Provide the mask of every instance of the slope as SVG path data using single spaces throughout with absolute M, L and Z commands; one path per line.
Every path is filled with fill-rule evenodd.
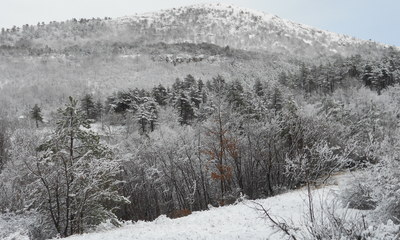
M 251 50 L 260 50 L 276 52 L 299 56 L 306 54 L 309 57 L 321 57 L 337 54 L 347 56 L 353 54 L 384 49 L 387 46 L 369 41 L 365 41 L 348 36 L 321 30 L 312 27 L 282 19 L 275 15 L 225 4 L 202 4 L 171 9 L 153 13 L 134 15 L 109 21 L 119 27 L 126 26 L 130 29 L 139 29 L 138 34 L 145 32 L 149 36 L 156 41 L 173 42 L 208 42 L 223 46 L 228 45 L 235 48 Z
M 98 18 L 86 19 L 74 19 L 63 22 L 52 22 L 35 26 L 25 25 L 21 28 L 15 28 L 3 31 L 0 37 L 0 45 L 22 47 L 61 49 L 68 49 L 72 46 L 82 46 L 95 42 L 99 45 L 106 44 L 112 49 L 114 43 L 131 43 L 142 45 L 161 42 L 170 43 L 180 43 L 184 42 L 195 43 L 212 43 L 223 47 L 228 46 L 239 49 L 274 52 L 294 56 L 312 58 L 324 58 L 338 54 L 344 56 L 348 56 L 356 54 L 362 54 L 370 56 L 376 56 L 388 46 L 370 41 L 366 41 L 343 35 L 329 32 L 289 21 L 270 14 L 223 4 L 202 4 L 170 9 L 152 13 L 140 14 L 114 19 L 107 18 L 103 19 Z
M 161 216 L 152 222 L 145 222 L 141 221 L 134 223 L 128 223 L 120 228 L 107 231 L 69 237 L 68 240 L 96 240 L 98 239 L 107 240 L 158 239 L 266 239 L 281 239 L 286 236 L 268 221 L 263 213 L 254 202 L 262 205 L 265 209 L 269 209 L 270 214 L 281 221 L 284 219 L 288 221 L 287 223 L 297 228 L 304 229 L 306 220 L 305 216 L 307 211 L 307 193 L 306 189 L 302 189 L 265 199 L 261 199 L 254 201 L 245 200 L 234 205 L 216 208 L 212 208 L 208 211 L 196 212 L 186 217 L 175 219 L 169 219 L 165 215 Z M 331 204 L 339 190 L 339 185 L 330 185 L 313 191 L 314 201 L 318 203 L 322 201 Z M 342 185 L 353 177 L 347 174 L 334 181 L 337 184 Z

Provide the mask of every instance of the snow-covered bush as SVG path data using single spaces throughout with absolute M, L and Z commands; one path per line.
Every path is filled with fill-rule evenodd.
M 0 239 L 15 240 L 32 240 L 47 239 L 49 236 L 44 236 L 37 238 L 31 235 L 31 231 L 34 227 L 38 229 L 37 221 L 40 216 L 36 211 L 28 211 L 23 213 L 18 214 L 11 212 L 0 214 Z
M 57 233 L 52 225 L 48 224 L 48 219 L 46 215 L 41 214 L 37 211 L 33 222 L 27 226 L 29 239 L 32 240 L 38 240 L 49 239 L 55 236 L 57 236 Z
M 381 163 L 373 167 L 370 171 L 371 174 L 375 173 L 374 180 L 370 179 L 370 184 L 372 184 L 373 192 L 378 203 L 378 206 L 376 210 L 377 217 L 383 222 L 390 220 L 397 224 L 400 224 L 400 174 L 398 170 L 400 167 L 400 161 L 396 159 L 390 158 L 385 158 Z
M 368 216 L 369 212 L 365 212 L 355 211 L 343 206 L 341 202 L 335 200 L 330 202 L 326 202 L 321 205 L 317 216 L 313 222 L 309 221 L 306 222 L 307 230 L 301 233 L 299 239 L 307 240 L 310 239 L 329 239 L 352 240 L 356 239 L 361 240 L 387 240 L 398 239 L 399 235 L 400 225 L 396 225 L 390 220 L 384 223 L 376 222 Z M 304 220 L 308 220 L 306 216 Z
M 328 178 L 332 173 L 340 170 L 347 165 L 348 160 L 341 154 L 336 154 L 337 147 L 330 147 L 326 141 L 322 140 L 321 142 L 315 142 L 311 147 L 305 146 L 302 153 L 290 158 L 289 155 L 286 159 L 286 174 L 292 178 L 293 178 L 295 182 L 299 182 L 310 183 L 315 184 L 317 180 L 324 176 Z
M 342 190 L 340 196 L 344 206 L 346 206 L 352 209 L 367 210 L 372 210 L 376 208 L 377 204 L 376 200 L 374 200 L 373 195 L 373 191 L 372 186 L 365 181 L 367 180 L 365 176 L 359 176 L 357 179 L 349 183 L 349 184 L 346 188 Z
M 366 239 L 367 240 L 388 240 L 399 239 L 400 235 L 400 225 L 396 225 L 390 220 L 385 223 L 382 223 L 374 225 L 370 225 L 367 230 L 364 231 L 364 235 Z
M 30 200 L 29 196 L 33 189 L 29 186 L 33 179 L 28 173 L 29 173 L 26 163 L 31 161 L 35 153 L 35 148 L 37 147 L 37 143 L 42 139 L 41 134 L 28 129 L 16 129 L 10 138 L 10 146 L 8 151 L 10 159 L 6 164 L 4 169 L 0 174 L 0 211 L 14 211 L 19 212 L 31 208 L 33 201 Z

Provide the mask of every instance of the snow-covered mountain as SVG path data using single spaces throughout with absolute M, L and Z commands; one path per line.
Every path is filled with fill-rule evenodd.
M 358 39 L 348 36 L 325 31 L 301 24 L 295 23 L 270 14 L 225 4 L 202 4 L 170 9 L 151 13 L 140 14 L 114 19 L 108 18 L 104 19 L 96 18 L 91 19 L 69 20 L 62 22 L 52 22 L 35 26 L 25 25 L 21 28 L 11 29 L 0 34 L 0 45 L 33 47 L 71 50 L 75 46 L 85 46 L 91 43 L 98 47 L 103 44 L 110 45 L 123 43 L 140 46 L 162 42 L 167 43 L 210 43 L 225 47 L 247 50 L 266 51 L 276 53 L 283 53 L 287 55 L 312 58 L 319 57 L 327 57 L 337 54 L 348 56 L 357 54 L 373 56 L 380 55 L 382 49 L 388 48 L 387 45 Z
M 137 30 L 140 35 L 146 34 L 150 41 L 160 41 L 169 43 L 176 42 L 186 42 L 199 43 L 204 42 L 213 43 L 222 46 L 229 46 L 235 48 L 249 50 L 265 50 L 275 52 L 280 52 L 297 55 L 307 55 L 311 57 L 336 54 L 349 55 L 385 48 L 385 45 L 358 39 L 348 36 L 321 30 L 280 18 L 274 15 L 230 5 L 219 4 L 202 4 L 171 9 L 153 13 L 141 14 L 111 20 L 110 23 L 120 28 L 126 27 Z

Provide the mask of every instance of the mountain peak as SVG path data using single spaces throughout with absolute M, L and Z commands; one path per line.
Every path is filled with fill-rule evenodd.
M 373 48 L 384 48 L 388 46 L 368 41 L 361 40 L 346 35 L 330 32 L 280 18 L 275 15 L 255 10 L 239 7 L 231 4 L 219 3 L 204 3 L 169 9 L 151 13 L 137 14 L 133 16 L 120 18 L 115 20 L 117 24 L 128 25 L 145 28 L 141 31 L 146 31 L 150 29 L 156 35 L 152 40 L 169 43 L 176 42 L 186 42 L 197 43 L 206 42 L 224 46 L 228 45 L 232 47 L 247 50 L 263 50 L 312 57 L 337 54 L 346 55 L 358 54 L 357 46 L 364 45 L 369 49 L 371 44 Z M 157 40 L 157 36 L 163 36 Z
M 161 42 L 169 44 L 180 43 L 208 43 L 218 45 L 223 47 L 228 46 L 238 49 L 254 51 L 265 51 L 273 53 L 282 53 L 287 55 L 313 58 L 339 54 L 345 56 L 364 53 L 369 54 L 388 46 L 370 41 L 366 41 L 343 35 L 322 30 L 302 24 L 295 23 L 272 14 L 223 3 L 203 3 L 158 11 L 105 20 L 97 19 L 91 20 L 83 19 L 79 21 L 69 21 L 58 23 L 54 22 L 46 25 L 31 26 L 20 31 L 8 31 L 0 40 L 1 44 L 10 46 L 31 44 L 41 46 L 47 45 L 51 48 L 69 47 L 94 41 L 128 43 L 139 42 L 145 44 L 152 44 Z

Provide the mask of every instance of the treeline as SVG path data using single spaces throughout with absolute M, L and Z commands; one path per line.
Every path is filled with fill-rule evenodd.
M 324 95 L 331 94 L 338 89 L 361 83 L 372 90 L 377 91 L 379 95 L 383 89 L 400 83 L 400 56 L 399 52 L 393 49 L 389 49 L 387 53 L 381 58 L 377 60 L 365 60 L 359 55 L 347 58 L 338 57 L 335 61 L 320 65 L 306 64 L 300 64 L 300 70 L 294 74 L 290 74 L 282 73 L 279 78 L 280 83 L 294 89 L 299 89 L 310 96 L 314 94 Z
M 57 39 L 68 38 L 79 38 L 92 37 L 99 33 L 107 30 L 106 24 L 105 20 L 109 20 L 111 18 L 105 17 L 104 19 L 98 18 L 87 19 L 83 18 L 78 20 L 74 18 L 70 20 L 58 22 L 56 21 L 52 21 L 47 24 L 43 22 L 32 25 L 26 24 L 21 27 L 14 26 L 8 29 L 4 28 L 1 29 L 0 38 L 0 45 L 7 45 L 19 47 L 29 47 L 35 44 L 31 40 L 40 39 L 45 39 L 49 37 Z

